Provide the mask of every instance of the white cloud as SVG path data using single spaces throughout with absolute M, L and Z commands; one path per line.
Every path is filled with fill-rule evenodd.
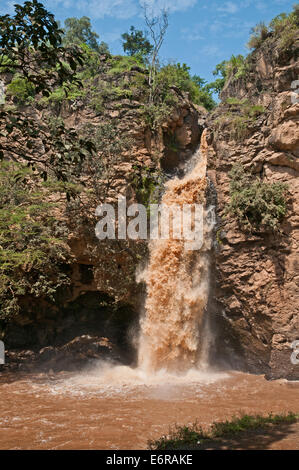
M 91 16 L 94 18 L 103 18 L 108 16 L 121 19 L 126 19 L 131 17 L 137 14 L 138 10 L 136 2 L 133 0 L 80 0 L 73 4 L 74 8 L 78 9 L 82 15 Z
M 73 9 L 74 15 L 79 14 L 96 18 L 112 17 L 120 19 L 125 19 L 130 18 L 140 13 L 140 7 L 143 3 L 147 4 L 154 14 L 165 8 L 171 13 L 179 11 L 183 11 L 194 6 L 197 2 L 197 0 L 43 0 L 45 7 L 51 11 L 51 8 Z M 0 7 L 0 12 L 5 13 L 12 13 L 14 10 L 13 6 L 16 0 L 6 0 L 4 6 Z M 19 3 L 23 3 L 22 0 L 19 0 Z M 2 4 L 4 0 L 0 0 Z
M 118 41 L 121 37 L 121 33 L 122 35 L 123 31 L 118 31 L 114 30 L 116 31 L 105 32 L 101 33 L 100 36 L 100 40 L 102 40 L 105 42 L 110 43 L 108 44 Z
M 220 48 L 216 45 L 212 45 L 213 44 L 203 47 L 201 51 L 204 55 L 209 56 L 219 56 L 220 52 Z
M 225 2 L 222 7 L 217 8 L 218 11 L 229 14 L 233 14 L 237 12 L 239 9 L 238 5 L 230 1 L 226 2 Z
M 181 35 L 184 40 L 191 41 L 196 41 L 205 39 L 204 35 L 198 30 L 200 29 L 193 28 L 195 29 L 189 28 L 183 28 L 181 31 Z
M 89 16 L 93 18 L 103 18 L 108 16 L 123 19 L 129 18 L 137 14 L 138 10 L 138 4 L 136 0 L 42 0 L 45 7 L 51 11 L 52 8 L 72 9 L 74 11 L 73 15 L 80 14 L 83 16 Z
M 164 8 L 170 12 L 170 13 L 178 11 L 183 11 L 188 9 L 194 6 L 197 2 L 197 0 L 139 0 L 139 4 L 141 5 L 146 4 L 153 13 L 154 14 L 160 11 L 160 10 Z

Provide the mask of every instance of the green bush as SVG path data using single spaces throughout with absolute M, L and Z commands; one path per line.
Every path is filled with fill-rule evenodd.
M 164 102 L 160 103 L 152 103 L 143 105 L 141 109 L 143 118 L 146 124 L 153 130 L 157 130 L 161 125 L 161 124 L 167 120 L 171 113 L 171 106 Z
M 16 99 L 18 103 L 23 104 L 27 104 L 33 101 L 35 93 L 35 89 L 33 84 L 29 82 L 26 78 L 21 77 L 20 75 L 16 74 L 10 83 L 7 87 L 7 94 L 12 96 Z
M 190 68 L 184 63 L 182 64 L 179 63 L 175 64 L 169 64 L 160 68 L 157 75 L 155 87 L 157 92 L 166 102 L 169 95 L 170 88 L 174 86 L 183 91 L 189 93 L 190 98 L 193 103 L 204 106 L 208 110 L 213 109 L 216 105 L 215 101 L 213 100 L 211 91 L 205 86 L 205 81 L 199 77 L 190 75 Z
M 279 182 L 273 183 L 269 183 L 262 181 L 259 177 L 254 178 L 245 171 L 243 165 L 239 164 L 235 164 L 229 174 L 230 178 L 230 200 L 226 210 L 226 214 L 236 218 L 243 230 L 251 232 L 254 231 L 278 231 L 281 222 L 287 211 L 286 196 L 288 185 Z
M 259 22 L 256 26 L 252 28 L 251 33 L 252 33 L 247 45 L 248 49 L 255 49 L 259 47 L 265 40 L 269 35 L 269 31 L 267 26 L 266 26 L 264 22 Z
M 164 179 L 162 174 L 159 170 L 146 167 L 142 167 L 135 165 L 134 167 L 133 165 L 134 173 L 132 177 L 131 185 L 134 190 L 136 195 L 137 201 L 143 205 L 148 208 L 150 204 L 157 204 L 160 196 L 162 192 L 163 188 Z
M 122 74 L 122 73 L 131 71 L 132 68 L 137 66 L 138 67 L 145 70 L 145 66 L 142 60 L 137 56 L 113 56 L 108 62 L 109 67 L 108 75 L 113 75 Z
M 1 162 L 0 167 L 0 244 L 1 248 L 0 255 L 0 320 L 8 319 L 19 312 L 20 308 L 19 297 L 26 295 L 30 295 L 38 297 L 44 297 L 54 301 L 54 296 L 58 288 L 69 283 L 69 279 L 60 267 L 69 262 L 70 258 L 69 252 L 56 221 L 51 215 L 52 204 L 43 201 L 43 192 L 36 190 L 31 183 L 32 177 L 31 171 L 11 162 Z M 58 237 L 57 233 L 58 229 L 60 233 Z
M 170 450 L 201 449 L 208 448 L 212 444 L 216 444 L 217 449 L 217 440 L 220 446 L 223 445 L 223 440 L 226 439 L 241 437 L 244 432 L 264 430 L 272 426 L 292 424 L 298 422 L 299 415 L 290 411 L 288 414 L 279 414 L 273 415 L 272 413 L 266 416 L 258 415 L 252 415 L 244 414 L 239 417 L 232 417 L 230 421 L 218 422 L 214 422 L 208 432 L 204 430 L 197 422 L 189 426 L 180 426 L 176 425 L 170 429 L 168 435 L 163 435 L 160 439 L 148 441 L 148 446 L 149 450 Z
M 232 55 L 229 61 L 226 62 L 226 76 L 228 80 L 232 75 L 234 79 L 237 79 L 242 77 L 245 76 L 248 70 L 248 66 L 246 60 L 246 58 L 242 55 L 240 54 L 236 56 Z
M 248 43 L 249 49 L 255 49 L 259 47 L 268 37 L 273 36 L 277 37 L 279 39 L 278 44 L 279 48 L 283 50 L 289 48 L 290 46 L 298 35 L 299 17 L 299 7 L 297 3 L 293 8 L 293 10 L 290 14 L 282 13 L 275 17 L 269 24 L 269 26 L 266 26 L 265 23 L 260 23 L 252 29 L 252 34 Z
M 229 60 L 225 60 L 218 64 L 213 72 L 213 76 L 221 76 L 219 78 L 205 86 L 211 93 L 211 89 L 212 90 L 217 93 L 220 94 L 225 85 L 230 78 L 237 79 L 245 77 L 248 72 L 249 68 L 247 60 L 242 54 L 235 56 L 233 54 Z
M 236 98 L 232 97 L 233 98 L 227 98 L 226 103 L 229 107 L 229 110 L 218 118 L 215 123 L 216 125 L 217 132 L 225 128 L 229 129 L 230 138 L 241 141 L 247 137 L 251 134 L 251 128 L 255 123 L 258 117 L 265 112 L 265 108 L 261 105 L 255 105 L 251 104 L 248 100 L 240 100 Z

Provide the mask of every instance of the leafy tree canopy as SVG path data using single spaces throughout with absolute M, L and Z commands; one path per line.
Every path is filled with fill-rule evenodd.
M 43 5 L 36 0 L 27 1 L 22 5 L 15 5 L 15 16 L 8 15 L 0 16 L 0 80 L 7 89 L 12 81 L 16 87 L 16 76 L 19 84 L 24 80 L 23 85 L 30 90 L 31 94 L 37 96 L 41 94 L 48 96 L 58 86 L 64 86 L 66 90 L 74 83 L 80 86 L 80 82 L 76 75 L 77 65 L 83 65 L 84 58 L 82 50 L 76 46 L 66 47 L 62 45 L 62 31 L 55 20 L 53 15 L 46 10 Z M 7 105 L 3 99 L 0 108 L 0 125 L 1 131 L 0 158 L 7 158 L 25 162 L 40 173 L 46 180 L 48 170 L 55 174 L 58 179 L 67 179 L 66 167 L 70 168 L 85 157 L 85 152 L 89 153 L 93 150 L 90 142 L 80 139 L 75 130 L 66 128 L 62 122 L 53 134 L 42 120 L 32 112 L 28 115 L 14 106 Z
M 164 95 L 170 87 L 175 86 L 181 90 L 188 92 L 191 100 L 196 104 L 204 106 L 208 110 L 213 109 L 216 105 L 216 104 L 212 97 L 212 93 L 209 89 L 204 79 L 197 75 L 191 76 L 190 73 L 190 68 L 184 62 L 183 64 L 177 63 L 171 64 L 171 63 L 160 68 L 157 75 L 157 90 L 160 94 L 164 89 Z
M 225 60 L 220 63 L 216 65 L 215 69 L 212 74 L 216 77 L 218 76 L 215 81 L 207 85 L 208 89 L 220 94 L 225 84 L 232 75 L 235 78 L 239 78 L 245 74 L 247 69 L 246 60 L 243 55 L 240 54 L 236 56 L 232 55 L 229 60 Z
M 64 31 L 63 44 L 67 45 L 78 44 L 76 45 L 86 44 L 93 50 L 102 54 L 104 53 L 108 53 L 109 51 L 108 45 L 104 42 L 98 43 L 99 36 L 96 32 L 92 30 L 90 18 L 84 16 L 80 18 L 67 18 L 64 23 Z
M 143 31 L 135 29 L 132 25 L 130 28 L 130 32 L 125 32 L 127 33 L 122 34 L 123 44 L 123 48 L 124 52 L 131 56 L 135 55 L 139 55 L 144 58 L 150 54 L 153 50 L 153 46 L 147 38 Z

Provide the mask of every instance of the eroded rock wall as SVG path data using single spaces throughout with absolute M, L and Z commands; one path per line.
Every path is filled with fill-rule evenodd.
M 217 336 L 215 358 L 228 357 L 232 364 L 252 371 L 266 373 L 269 378 L 284 377 L 290 379 L 299 379 L 299 366 L 291 363 L 291 343 L 299 338 L 299 299 L 298 295 L 299 273 L 299 160 L 299 104 L 292 83 L 299 78 L 298 49 L 298 40 L 283 55 L 273 44 L 262 47 L 252 55 L 250 72 L 246 78 L 230 81 L 222 92 L 223 104 L 209 117 L 207 137 L 209 175 L 217 194 L 217 209 L 218 221 L 216 237 L 214 297 L 211 305 Z M 288 184 L 288 212 L 282 224 L 280 233 L 245 234 L 233 219 L 224 215 L 229 198 L 229 171 L 235 162 L 240 162 L 254 174 L 269 182 L 281 181 Z M 229 125 L 218 128 L 219 119 L 229 111 L 225 100 L 231 97 L 241 100 L 248 100 L 251 104 L 263 106 L 265 110 L 253 121 L 248 121 L 247 135 L 242 139 L 233 138 Z

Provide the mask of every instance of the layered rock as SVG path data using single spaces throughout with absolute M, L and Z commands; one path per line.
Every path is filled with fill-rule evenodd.
M 267 43 L 255 51 L 250 58 L 250 70 L 245 78 L 229 81 L 222 93 L 223 104 L 209 118 L 207 137 L 209 176 L 217 193 L 217 204 L 218 224 L 216 237 L 214 298 L 211 307 L 214 313 L 214 321 L 218 331 L 216 356 L 229 358 L 234 365 L 256 372 L 266 372 L 269 378 L 284 377 L 290 379 L 299 379 L 299 366 L 291 363 L 292 342 L 299 339 L 299 302 L 298 295 L 299 201 L 299 105 L 293 82 L 299 78 L 298 39 L 285 53 L 281 53 L 275 42 Z M 224 213 L 229 200 L 229 171 L 235 162 L 242 163 L 247 169 L 267 182 L 283 182 L 288 184 L 288 211 L 278 233 L 244 233 L 233 218 L 228 218 Z M 259 105 L 262 112 L 254 119 L 245 121 L 245 131 L 239 140 L 231 131 L 229 119 L 219 127 L 219 122 L 227 112 L 238 113 L 226 100 L 232 97 L 236 99 L 230 103 L 246 101 L 253 105 Z

